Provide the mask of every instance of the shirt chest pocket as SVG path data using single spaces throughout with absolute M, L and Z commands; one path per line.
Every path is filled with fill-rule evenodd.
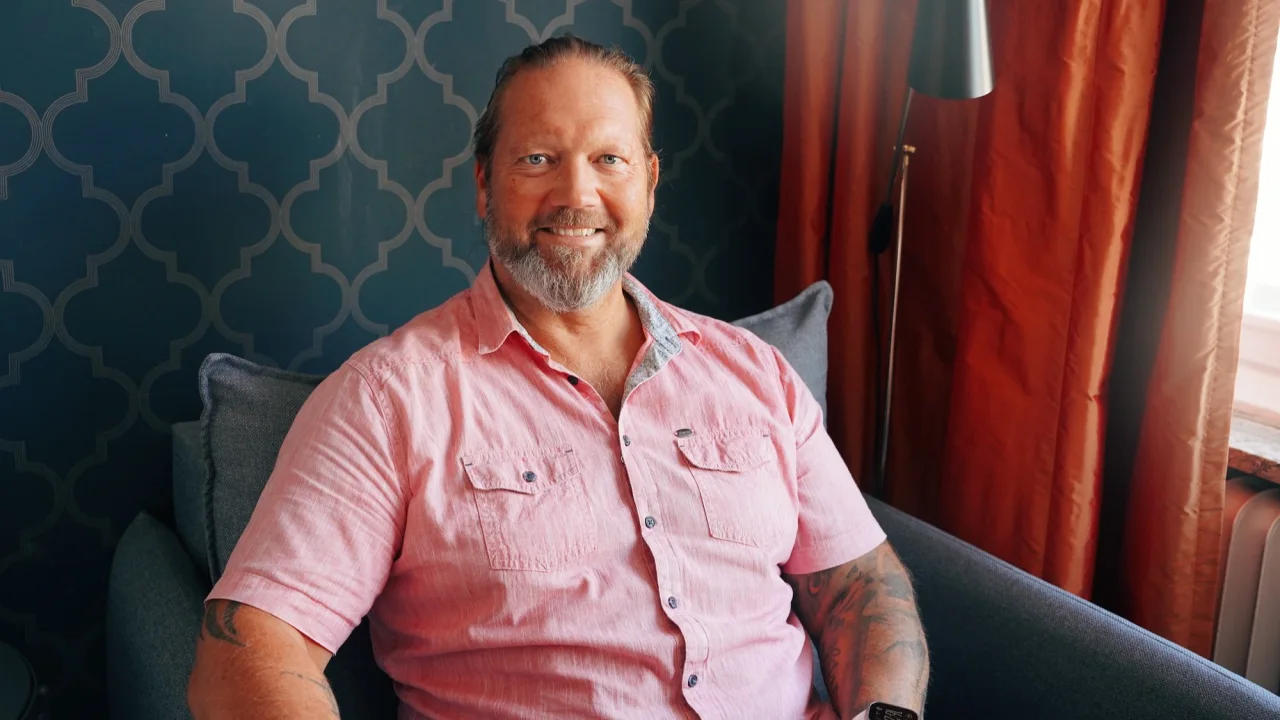
M 700 494 L 710 536 L 718 539 L 759 547 L 769 547 L 780 539 L 788 524 L 788 514 L 793 505 L 778 459 L 777 453 L 768 432 L 758 429 L 743 429 L 704 437 L 695 435 L 677 440 L 677 444 Z
M 529 453 L 485 454 L 463 459 L 464 468 L 475 504 L 490 566 L 498 570 L 554 571 L 563 569 L 595 550 L 597 541 L 595 518 L 580 464 L 570 447 L 555 447 Z

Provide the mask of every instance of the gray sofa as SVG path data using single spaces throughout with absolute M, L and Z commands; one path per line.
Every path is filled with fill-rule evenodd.
M 1244 679 L 882 503 L 870 498 L 871 507 L 914 577 L 932 654 L 933 669 L 926 718 L 1022 718 L 1076 720 L 1081 718 L 1244 719 L 1280 718 L 1280 699 Z M 178 512 L 177 532 L 144 513 L 132 523 L 120 541 L 110 574 L 107 633 L 111 717 L 118 720 L 186 718 L 185 681 L 193 662 L 203 598 L 212 585 L 198 554 L 179 537 L 197 535 Z M 395 718 L 395 701 L 390 684 L 373 663 L 366 626 L 360 627 L 331 664 L 328 673 L 345 718 Z M 174 486 L 203 487 L 204 479 L 199 424 L 185 423 L 174 427 Z
M 1280 718 L 1280 699 L 1246 680 L 871 498 L 871 508 L 914 577 L 933 662 L 926 718 L 1020 718 L 1077 720 L 1081 718 L 1240 719 Z M 202 602 L 247 521 L 292 417 L 320 378 L 264 368 L 230 356 L 210 356 L 200 371 L 201 392 L 205 407 L 201 421 L 173 426 L 173 526 L 145 514 L 136 517 L 120 540 L 110 572 L 107 611 L 108 684 L 111 716 L 117 720 L 187 718 L 185 692 L 202 615 Z M 831 290 L 821 283 L 789 303 L 738 322 L 780 348 L 822 403 L 826 384 L 825 328 Z M 356 630 L 326 669 L 344 718 L 393 718 L 397 712 L 392 684 L 374 663 L 366 622 Z

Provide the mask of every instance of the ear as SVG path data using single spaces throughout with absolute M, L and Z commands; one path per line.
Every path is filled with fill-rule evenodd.
M 483 219 L 486 213 L 488 188 L 485 177 L 484 169 L 485 161 L 483 158 L 477 157 L 474 164 L 474 175 L 476 187 L 476 211 L 478 216 Z
M 658 183 L 659 177 L 660 162 L 657 153 L 651 153 L 648 160 L 650 185 L 649 190 L 649 208 L 651 213 L 654 209 L 656 201 L 656 188 Z

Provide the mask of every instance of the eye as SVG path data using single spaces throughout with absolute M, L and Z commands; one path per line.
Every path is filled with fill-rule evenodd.
M 607 154 L 601 157 L 602 162 L 607 165 L 615 165 L 620 164 L 623 162 L 622 158 L 616 155 L 611 154 Z
M 525 162 L 533 166 L 540 166 L 545 164 L 548 160 L 547 156 L 543 154 L 532 154 L 524 158 Z

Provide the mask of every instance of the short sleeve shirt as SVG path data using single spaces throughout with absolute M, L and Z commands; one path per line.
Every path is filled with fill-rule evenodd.
M 782 576 L 814 573 L 858 558 L 886 540 L 826 431 L 817 402 L 778 351 L 747 331 L 663 303 L 629 275 L 624 286 L 645 327 L 646 341 L 627 380 L 622 408 L 616 420 L 594 388 L 555 361 L 521 328 L 486 269 L 472 287 L 357 353 L 315 390 L 294 422 L 251 520 L 209 597 L 236 600 L 274 614 L 332 652 L 368 614 L 376 658 L 396 684 L 403 718 L 548 717 L 835 718 L 813 691 L 811 643 L 792 609 L 792 590 Z

